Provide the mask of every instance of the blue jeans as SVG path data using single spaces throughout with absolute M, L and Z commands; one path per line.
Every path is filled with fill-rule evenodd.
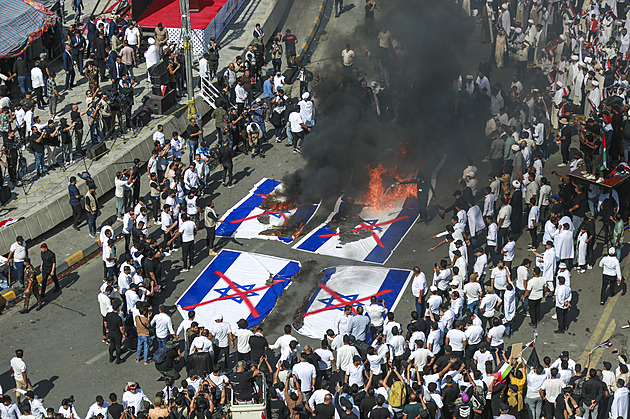
M 287 121 L 286 131 L 288 142 L 289 145 L 293 145 L 293 140 L 292 133 L 290 127 L 290 125 Z
M 124 197 L 116 197 L 116 210 L 117 216 L 118 218 L 122 218 L 124 210 L 124 204 L 125 200 Z
M 24 262 L 14 262 L 15 268 L 17 272 L 18 281 L 22 287 L 23 285 L 24 287 Z
M 424 317 L 425 309 L 425 299 L 424 294 L 422 298 L 421 297 L 421 302 L 418 302 L 418 298 L 414 296 L 416 312 L 418 313 L 420 319 Z
M 44 153 L 42 152 L 34 152 L 35 159 L 36 169 L 38 175 L 43 173 L 45 172 L 44 159 Z
M 584 220 L 584 217 L 574 215 L 572 216 L 572 220 L 574 227 L 574 232 L 573 237 L 575 241 L 580 231 L 580 227 Z
M 165 346 L 168 341 L 169 337 L 167 334 L 167 337 L 162 338 L 156 337 L 156 338 L 158 342 L 158 350 L 165 347 Z
M 478 316 L 479 314 L 479 309 L 478 311 L 479 305 L 479 301 L 477 300 L 467 305 L 467 310 L 471 311 L 474 314 Z
M 92 145 L 96 145 L 96 144 L 101 142 L 103 137 L 103 134 L 101 130 L 100 126 L 98 122 L 96 122 L 88 127 L 90 127 L 90 133 Z
M 28 84 L 28 80 L 26 76 L 18 76 L 18 82 L 22 95 L 24 95 L 28 92 L 30 91 Z
M 517 306 L 518 304 L 518 303 L 522 298 L 525 292 L 524 290 L 520 290 L 520 289 L 516 287 L 515 290 L 517 301 Z M 529 299 L 527 297 L 523 303 L 522 303 L 525 314 L 526 313 L 528 312 L 529 303 Z
M 189 164 L 193 162 L 197 147 L 198 147 L 198 141 L 192 140 L 188 140 L 189 154 Z
M 149 349 L 151 340 L 150 336 L 138 336 L 138 339 L 136 355 L 136 360 L 139 360 L 142 353 L 144 352 L 144 363 L 148 362 Z
M 87 212 L 87 222 L 89 229 L 90 234 L 95 235 L 96 235 L 96 221 L 97 213 L 93 214 L 89 212 Z

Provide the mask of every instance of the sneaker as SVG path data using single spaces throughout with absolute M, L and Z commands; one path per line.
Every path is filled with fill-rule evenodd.
M 566 167 L 567 165 L 567 164 L 563 162 L 563 163 L 558 164 L 557 167 Z
M 164 254 L 164 256 L 170 256 L 171 254 L 171 252 L 170 251 L 166 251 L 162 254 Z
M 227 188 L 232 188 L 235 186 L 233 185 L 228 185 Z
M 184 268 L 180 271 L 183 272 L 187 272 L 190 270 L 188 268 Z
M 121 222 L 124 220 L 120 217 L 117 217 L 117 221 Z
M 596 182 L 597 183 L 602 183 L 604 182 L 604 178 L 603 177 L 599 177 Z
M 275 139 L 277 140 L 274 142 L 279 143 L 281 143 L 283 141 L 279 139 Z
M 285 147 L 292 147 L 292 144 L 285 144 Z
M 557 314 L 553 314 L 552 317 L 552 319 L 556 320 L 557 318 Z
M 218 254 L 218 253 L 211 249 L 209 251 L 209 256 L 217 256 Z
M 156 220 L 154 224 L 159 225 L 161 225 L 162 224 L 160 220 Z
M 297 153 L 298 151 L 295 147 L 293 150 L 294 153 Z
M 593 265 L 587 265 L 587 269 L 589 270 L 593 269 Z
M 91 233 L 89 233 L 89 236 L 92 238 L 96 238 L 94 237 L 96 236 Z
M 176 252 L 179 250 L 179 249 L 175 247 L 175 249 L 174 247 L 171 251 L 171 253 Z
M 558 334 L 563 334 L 565 333 L 564 330 L 558 329 L 553 331 L 555 332 L 553 333 Z

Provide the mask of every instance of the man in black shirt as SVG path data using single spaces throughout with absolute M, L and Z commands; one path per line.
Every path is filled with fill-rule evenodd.
M 233 149 L 229 145 L 229 141 L 226 139 L 223 144 L 223 145 L 219 150 L 219 162 L 223 169 L 223 185 L 229 188 L 233 187 L 232 183 L 233 175 L 233 160 L 232 162 L 233 154 Z
M 326 394 L 323 403 L 317 404 L 313 412 L 316 419 L 333 419 L 335 412 L 335 408 L 332 404 L 332 394 Z
M 38 176 L 45 174 L 44 159 L 44 141 L 47 134 L 45 130 L 41 133 L 38 132 L 38 128 L 35 126 L 32 127 L 32 132 L 30 136 L 30 140 L 31 148 L 33 152 L 35 157 L 36 169 Z
M 572 215 L 572 220 L 574 227 L 574 240 L 576 239 L 579 232 L 580 231 L 580 227 L 586 216 L 586 214 L 589 210 L 586 190 L 585 186 L 580 185 L 580 186 L 576 188 L 576 194 L 573 198 L 572 205 L 569 210 Z
M 236 365 L 236 371 L 231 374 L 229 378 L 234 396 L 234 398 L 238 404 L 248 404 L 253 402 L 254 395 L 253 378 L 261 372 L 255 367 L 248 371 L 245 371 L 245 361 L 239 361 Z
M 189 153 L 189 164 L 193 163 L 196 150 L 199 145 L 199 141 L 203 139 L 203 135 L 201 130 L 197 124 L 195 118 L 192 118 L 188 127 L 187 128 L 188 139 Z
M 559 121 L 562 126 L 560 131 L 559 136 L 556 142 L 560 145 L 562 160 L 563 160 L 559 167 L 563 167 L 569 165 L 569 148 L 571 143 L 572 131 L 568 119 L 563 117 Z
M 28 80 L 30 73 L 30 71 L 25 60 L 22 55 L 19 55 L 13 65 L 13 73 L 17 75 L 18 83 L 20 87 L 20 91 L 24 97 L 29 90 L 28 88 L 29 84 Z
M 367 415 L 368 419 L 390 419 L 390 412 L 388 408 L 384 407 L 385 399 L 383 395 L 379 394 L 376 398 L 376 406 Z
M 46 243 L 41 244 L 41 258 L 40 271 L 42 274 L 41 297 L 43 299 L 45 295 L 46 286 L 49 279 L 53 279 L 55 286 L 51 292 L 58 292 L 60 289 L 59 283 L 56 274 L 56 258 L 55 253 L 49 250 Z
M 167 350 L 165 354 L 162 362 L 156 364 L 156 370 L 162 374 L 160 380 L 164 380 L 166 377 L 170 377 L 175 380 L 180 378 L 180 374 L 175 370 L 175 362 L 181 359 L 180 349 L 177 347 L 177 343 L 173 341 L 168 341 L 165 346 Z
M 290 29 L 285 30 L 285 35 L 282 39 L 283 42 L 285 42 L 285 53 L 287 64 L 290 68 L 295 66 L 296 49 L 297 37 L 291 33 Z
M 268 348 L 268 343 L 266 339 L 263 334 L 262 326 L 258 326 L 254 328 L 254 335 L 250 337 L 249 342 L 251 349 L 251 360 L 254 365 L 258 364 L 261 358 L 266 352 Z
M 374 389 L 373 387 L 369 387 L 365 396 L 360 403 L 359 408 L 361 415 L 361 419 L 367 419 L 369 412 L 373 409 L 376 404 L 376 399 Z
M 124 410 L 123 406 L 119 403 L 117 401 L 117 397 L 116 393 L 111 393 L 109 396 L 110 404 L 108 408 L 108 412 L 112 419 L 121 419 L 122 413 L 123 415 Z
M 115 358 L 118 365 L 122 362 L 121 355 L 122 342 L 125 338 L 125 332 L 122 319 L 119 314 L 119 310 L 121 305 L 121 300 L 114 300 L 112 303 L 112 312 L 109 312 L 105 317 L 105 325 L 108 338 L 110 342 L 109 347 L 109 362 L 112 363 Z M 114 357 L 114 351 L 116 351 L 116 358 Z
M 602 403 L 605 398 L 608 396 L 607 385 L 600 380 L 595 369 L 589 369 L 589 379 L 584 382 L 582 398 L 582 406 L 586 412 L 585 417 L 597 418 L 600 407 L 604 407 Z
M 270 394 L 271 399 L 270 406 L 270 415 L 271 419 L 288 419 L 290 416 L 290 412 L 283 400 L 279 398 L 278 392 L 273 389 Z

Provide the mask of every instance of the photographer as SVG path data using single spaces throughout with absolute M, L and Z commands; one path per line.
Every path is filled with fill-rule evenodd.
M 208 75 L 210 79 L 213 79 L 216 75 L 218 69 L 219 59 L 219 52 L 220 48 L 221 48 L 219 44 L 215 42 L 215 37 L 210 37 L 210 43 L 208 47 L 209 51 L 208 66 Z
M 214 408 L 208 384 L 203 384 L 205 385 L 200 386 L 198 391 L 192 400 L 190 407 L 190 414 L 189 419 L 211 419 Z
M 173 341 L 168 341 L 165 346 L 166 350 L 160 358 L 158 353 L 163 350 L 159 349 L 154 356 L 154 358 L 156 369 L 163 376 L 158 380 L 163 380 L 168 377 L 169 377 L 175 380 L 180 378 L 180 374 L 175 370 L 175 362 L 181 360 L 181 355 L 179 347 L 177 347 L 177 343 Z
M 122 113 L 123 105 L 121 97 L 115 84 L 111 89 L 109 98 L 112 116 L 111 121 L 111 133 L 112 139 L 116 120 L 118 120 L 121 134 L 124 132 L 124 126 L 123 122 Z
M 56 127 L 53 119 L 49 120 L 47 126 L 43 129 L 49 132 L 44 142 L 45 147 L 46 146 L 47 159 L 47 164 L 50 169 L 58 165 L 56 159 L 57 150 L 60 145 L 59 136 L 60 127 Z
M 101 94 L 101 99 L 98 104 L 100 111 L 101 120 L 103 124 L 104 140 L 112 139 L 113 128 L 112 123 L 112 102 L 106 93 Z
M 64 165 L 71 164 L 74 160 L 72 157 L 72 144 L 71 131 L 75 129 L 77 123 L 73 122 L 72 125 L 68 125 L 66 118 L 61 118 L 59 128 L 61 135 L 62 159 Z
M 148 415 L 150 419 L 159 419 L 169 417 L 170 413 L 170 405 L 165 405 L 163 398 L 157 395 L 154 400 L 153 407 L 149 409 Z
M 237 404 L 254 404 L 254 390 L 253 379 L 261 372 L 255 367 L 247 371 L 245 369 L 245 361 L 238 361 L 236 365 L 236 371 L 229 376 L 230 383 L 224 384 L 233 390 L 234 398 Z
M 132 107 L 134 103 L 133 83 L 132 83 L 127 74 L 120 82 L 121 85 L 120 90 L 120 95 L 122 108 L 122 112 L 125 116 L 126 122 L 126 130 L 121 123 L 121 130 L 123 133 L 128 129 L 132 129 Z
M 2 147 L 0 153 L 0 157 L 5 157 L 6 163 L 0 159 L 0 163 L 4 166 L 7 167 L 10 181 L 14 186 L 17 182 L 18 151 L 18 144 L 15 138 L 15 132 L 10 130 L 8 134 L 9 136 L 7 141 Z M 4 185 L 4 177 L 0 170 L 0 185 Z
M 30 143 L 32 152 L 34 153 L 37 176 L 43 176 L 46 172 L 44 164 L 44 141 L 48 134 L 46 130 L 39 133 L 37 126 L 32 126 L 32 133 L 30 137 Z
M 88 96 L 86 100 L 87 104 L 87 107 L 85 111 L 81 112 L 79 116 L 88 115 L 88 125 L 90 130 L 91 144 L 95 145 L 101 142 L 104 138 L 99 123 L 99 116 L 100 106 L 94 102 L 94 99 L 99 92 L 95 90 L 93 94 L 89 89 L 86 94 Z

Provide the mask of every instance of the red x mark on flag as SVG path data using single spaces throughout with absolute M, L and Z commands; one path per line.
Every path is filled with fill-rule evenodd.
M 361 221 L 359 226 L 354 228 L 353 231 L 356 232 L 363 230 L 369 230 L 376 242 L 380 247 L 385 248 L 384 244 L 382 242 L 376 232 L 375 229 L 379 227 L 395 223 L 404 219 L 409 218 L 409 216 L 402 216 L 394 219 L 371 225 L 363 221 Z M 326 238 L 340 235 L 340 233 L 330 233 L 328 234 L 323 234 L 318 236 L 322 238 Z
M 282 216 L 287 223 L 288 219 L 288 218 L 286 214 L 287 213 L 293 210 L 294 209 L 291 209 L 285 212 L 267 211 L 266 211 L 262 213 L 235 220 L 230 221 L 230 223 L 239 223 L 253 219 L 254 219 L 261 215 L 278 214 Z
M 373 297 L 378 297 L 393 291 L 391 289 L 380 291 L 379 293 L 351 301 L 345 300 L 336 292 L 329 287 L 324 284 L 318 284 L 322 289 L 330 294 L 335 300 L 339 301 L 339 303 L 334 305 L 311 311 L 302 315 L 305 317 L 327 311 L 343 307 L 346 305 L 352 305 L 361 302 L 369 300 Z M 356 315 L 356 310 L 353 306 L 353 311 Z
M 225 300 L 231 299 L 235 297 L 242 297 L 238 294 L 229 294 L 224 296 L 223 296 L 210 300 L 201 302 L 190 306 L 182 307 L 183 310 L 192 310 L 198 307 L 220 301 Z M 258 287 L 245 291 L 241 291 L 244 295 L 251 294 L 256 292 L 265 290 L 280 283 L 285 282 L 282 280 L 274 280 L 271 286 L 262 286 Z

